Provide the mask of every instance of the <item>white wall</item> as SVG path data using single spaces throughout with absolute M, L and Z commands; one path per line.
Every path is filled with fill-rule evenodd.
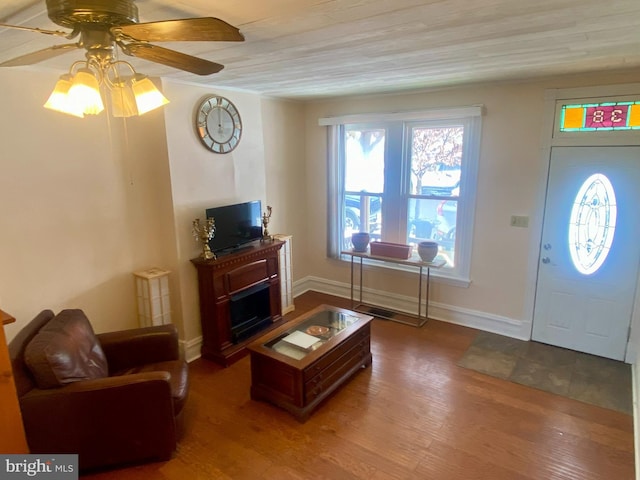
M 270 233 L 291 234 L 293 279 L 303 278 L 313 273 L 308 268 L 307 255 L 307 205 L 306 186 L 304 180 L 306 167 L 305 160 L 305 138 L 303 132 L 305 119 L 304 112 L 304 103 L 271 99 L 263 99 L 262 104 L 265 153 L 266 191 L 267 202 L 274 209 L 269 226 Z
M 200 245 L 192 236 L 192 221 L 197 218 L 204 219 L 206 208 L 252 200 L 261 200 L 266 209 L 265 159 L 260 96 L 168 81 L 163 81 L 164 94 L 172 101 L 165 109 L 166 135 L 171 176 L 172 200 L 174 215 L 175 239 L 177 255 L 168 266 L 174 273 L 172 297 L 173 308 L 183 329 L 183 338 L 188 342 L 198 338 L 201 333 L 196 269 L 189 261 L 202 253 Z M 203 98 L 215 94 L 224 96 L 234 103 L 240 114 L 243 125 L 242 137 L 236 149 L 227 154 L 216 154 L 206 149 L 201 143 L 195 132 L 194 118 L 197 107 Z
M 452 286 L 435 280 L 432 285 L 430 301 L 435 304 L 429 313 L 434 317 L 529 339 L 531 327 L 531 299 L 535 284 L 530 283 L 538 264 L 530 264 L 531 252 L 538 249 L 540 234 L 538 227 L 542 214 L 538 200 L 546 178 L 547 159 L 542 158 L 545 89 L 634 82 L 638 75 L 620 74 L 616 75 L 586 75 L 541 81 L 470 86 L 422 93 L 351 97 L 314 102 L 307 105 L 306 118 L 306 173 L 308 220 L 308 270 L 316 277 L 312 285 L 348 294 L 344 287 L 349 284 L 349 263 L 326 258 L 326 221 L 310 221 L 326 218 L 326 128 L 318 126 L 318 118 L 359 113 L 412 111 L 431 108 L 464 106 L 482 104 L 486 110 L 483 118 L 471 270 L 471 284 L 468 288 Z M 395 296 L 417 297 L 416 273 L 370 269 L 365 274 L 365 288 L 388 296 L 387 301 L 393 301 Z M 512 214 L 530 216 L 530 229 L 510 227 L 509 221 Z
M 41 108 L 58 75 L 26 69 L 1 69 L 0 80 L 2 158 L 0 162 L 0 307 L 16 316 L 19 322 L 7 328 L 9 338 L 43 308 L 85 308 L 98 331 L 137 326 L 133 271 L 156 266 L 171 269 L 172 306 L 182 339 L 191 344 L 197 343 L 200 333 L 196 272 L 190 262 L 201 250 L 191 235 L 191 220 L 203 216 L 206 207 L 254 199 L 274 207 L 271 232 L 293 234 L 293 277 L 299 286 L 311 285 L 314 279 L 348 293 L 349 269 L 345 263 L 326 259 L 326 133 L 316 122 L 321 117 L 351 113 L 409 110 L 476 104 L 485 105 L 470 288 L 435 283 L 431 292 L 436 314 L 454 319 L 483 318 L 524 333 L 530 331 L 530 312 L 526 301 L 532 295 L 530 253 L 538 247 L 539 233 L 534 226 L 541 216 L 536 203 L 546 167 L 541 154 L 544 89 L 631 82 L 638 77 L 630 74 L 584 76 L 543 81 L 476 86 L 422 93 L 357 97 L 302 103 L 261 98 L 257 95 L 164 81 L 163 89 L 172 102 L 163 109 L 126 122 L 105 115 L 80 120 Z M 216 155 L 204 149 L 194 131 L 193 116 L 201 97 L 215 93 L 225 95 L 235 103 L 243 117 L 244 133 L 238 148 L 229 155 Z M 415 296 L 415 276 L 397 272 L 384 272 L 374 278 L 368 275 L 366 286 L 392 296 Z M 510 214 L 530 215 L 532 229 L 509 227 Z
M 163 213 L 157 206 L 167 193 L 160 193 L 166 184 L 166 173 L 157 168 L 157 160 L 166 164 L 164 141 L 157 142 L 158 131 L 164 137 L 164 126 L 161 115 L 152 115 L 128 122 L 130 130 L 138 129 L 145 132 L 144 139 L 124 135 L 124 121 L 103 116 L 79 119 L 41 108 L 58 76 L 49 72 L 17 69 L 0 69 L 0 103 L 3 107 L 0 119 L 0 142 L 2 149 L 0 170 L 0 306 L 18 319 L 6 329 L 9 338 L 42 309 L 83 308 L 98 331 L 136 326 L 133 279 L 131 272 L 147 265 L 163 246 L 148 241 L 157 236 L 158 223 L 149 212 Z
M 138 327 L 133 272 L 152 267 L 169 268 L 173 319 L 187 345 L 197 344 L 201 332 L 195 267 L 189 261 L 202 252 L 191 233 L 191 221 L 205 216 L 205 208 L 256 199 L 274 207 L 271 232 L 294 233 L 302 251 L 304 230 L 296 218 L 304 214 L 299 201 L 305 186 L 297 180 L 303 170 L 303 106 L 291 102 L 267 101 L 268 111 L 263 115 L 261 98 L 255 95 L 168 81 L 161 86 L 171 102 L 164 108 L 139 118 L 115 119 L 106 114 L 81 120 L 41 108 L 59 74 L 29 69 L 1 69 L 0 74 L 0 99 L 4 108 L 0 119 L 2 151 L 0 186 L 0 307 L 16 316 L 17 322 L 6 329 L 9 339 L 42 309 L 84 308 L 97 331 Z M 224 95 L 235 103 L 243 119 L 243 138 L 231 154 L 217 155 L 204 148 L 195 133 L 194 113 L 202 98 L 213 93 Z M 267 197 L 266 156 L 272 173 L 271 192 Z M 274 152 L 265 154 L 265 138 Z

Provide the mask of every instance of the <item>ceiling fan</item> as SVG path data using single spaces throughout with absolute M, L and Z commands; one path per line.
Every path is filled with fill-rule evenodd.
M 217 18 L 209 17 L 181 19 L 143 23 L 138 23 L 138 10 L 133 0 L 46 0 L 48 16 L 55 24 L 73 30 L 68 32 L 10 25 L 0 23 L 0 27 L 12 28 L 63 37 L 70 40 L 80 36 L 76 43 L 59 44 L 0 63 L 0 67 L 29 65 L 46 60 L 76 49 L 85 49 L 88 62 L 104 68 L 115 61 L 116 45 L 126 55 L 140 58 L 199 75 L 209 75 L 224 69 L 223 65 L 207 60 L 155 45 L 149 42 L 198 41 L 243 41 L 244 37 L 237 28 Z

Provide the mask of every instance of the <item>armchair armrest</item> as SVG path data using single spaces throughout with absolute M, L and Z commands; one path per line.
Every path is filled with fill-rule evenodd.
M 109 367 L 110 373 L 116 372 L 144 364 L 175 360 L 180 358 L 177 329 L 174 324 L 164 325 L 111 332 L 96 335 L 106 356 Z
M 169 459 L 176 446 L 176 431 L 168 372 L 150 372 L 77 382 L 61 388 L 44 390 L 34 389 L 19 399 L 29 446 L 32 453 L 78 453 L 81 470 L 153 459 L 164 460 Z

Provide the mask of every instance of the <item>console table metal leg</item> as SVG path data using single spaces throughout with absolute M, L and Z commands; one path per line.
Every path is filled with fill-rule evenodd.
M 426 289 L 425 314 L 425 321 L 428 320 L 429 297 L 430 281 L 430 269 L 428 266 L 426 269 L 427 273 Z
M 360 259 L 360 266 L 359 287 L 359 303 L 362 304 L 363 300 L 363 285 L 362 287 L 363 281 L 363 260 L 361 256 Z
M 418 326 L 420 326 L 421 320 L 421 308 L 422 288 L 422 277 L 423 267 L 419 265 L 419 283 L 418 294 L 419 292 L 418 301 Z
M 419 268 L 418 297 L 418 304 L 417 315 L 410 313 L 404 314 L 401 312 L 390 309 L 388 315 L 383 307 L 376 310 L 376 315 L 387 319 L 414 326 L 421 327 L 428 321 L 428 317 L 430 289 L 430 267 L 439 268 L 445 265 L 445 261 L 431 262 L 423 262 L 410 259 L 393 259 L 382 257 L 378 257 L 362 252 L 357 253 L 350 251 L 343 251 L 342 254 L 350 255 L 351 260 L 350 269 L 350 291 L 351 309 L 367 313 L 372 313 L 374 305 L 367 305 L 363 304 L 363 259 L 372 259 L 412 266 Z M 359 261 L 359 278 L 358 293 L 355 292 L 355 274 L 354 257 L 358 257 Z M 425 306 L 423 315 L 422 311 L 423 283 L 425 284 L 424 288 Z M 411 322 L 401 318 L 403 315 L 411 318 Z M 426 273 L 426 279 L 422 278 Z M 395 316 L 396 313 L 400 315 Z
M 351 256 L 350 275 L 350 296 L 351 308 L 353 311 L 354 307 L 354 292 L 353 294 L 354 286 L 354 258 L 355 257 Z

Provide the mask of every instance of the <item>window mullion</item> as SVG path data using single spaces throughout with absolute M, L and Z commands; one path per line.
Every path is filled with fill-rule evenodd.
M 395 122 L 388 125 L 387 136 L 387 147 L 385 153 L 385 188 L 384 186 L 385 199 L 383 211 L 383 220 L 382 239 L 386 241 L 401 243 L 405 243 L 406 219 L 406 206 L 403 200 L 402 189 L 403 138 L 402 127 L 402 122 Z

